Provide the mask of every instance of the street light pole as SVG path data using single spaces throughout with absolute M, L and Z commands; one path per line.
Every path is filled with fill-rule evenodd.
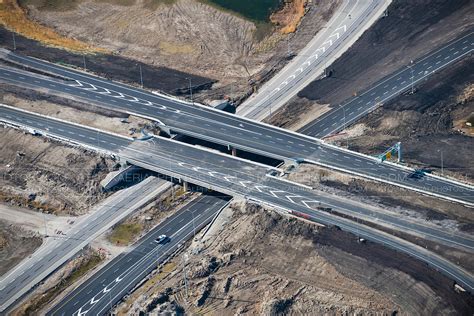
M 85 55 L 83 55 L 83 66 L 85 72 L 86 70 L 86 62 Z
M 16 33 L 12 32 L 13 42 L 13 51 L 16 51 L 16 41 L 15 34 Z
M 411 72 L 411 94 L 414 94 L 414 74 L 413 65 L 413 61 L 412 59 L 410 63 L 412 65 L 410 66 Z
M 189 82 L 190 97 L 191 99 L 192 104 L 194 104 L 193 99 L 192 89 L 191 78 L 188 78 Z
M 141 64 L 139 64 L 140 76 L 141 87 L 143 90 L 143 77 L 142 68 Z

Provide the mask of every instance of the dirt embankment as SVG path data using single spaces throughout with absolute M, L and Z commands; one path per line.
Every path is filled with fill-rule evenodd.
M 105 196 L 101 191 L 99 183 L 112 168 L 115 164 L 112 160 L 98 156 L 84 150 L 63 145 L 43 138 L 37 137 L 9 128 L 0 128 L 1 163 L 0 168 L 0 200 L 20 206 L 27 207 L 50 213 L 78 215 L 86 212 L 94 204 Z
M 42 243 L 42 238 L 35 233 L 24 229 L 18 225 L 14 225 L 8 222 L 1 220 L 0 223 L 0 276 L 4 275 L 8 271 L 23 259 L 33 253 Z
M 155 125 L 151 121 L 119 112 L 98 107 L 93 105 L 75 101 L 70 99 L 49 95 L 45 93 L 32 90 L 26 90 L 18 87 L 0 83 L 0 102 L 29 111 L 72 122 L 131 137 L 142 137 L 141 131 L 144 127 L 151 128 Z
M 471 208 L 462 205 L 458 203 L 454 203 L 423 195 L 413 191 L 367 179 L 350 175 L 340 172 L 326 169 L 315 165 L 303 164 L 293 173 L 288 176 L 289 180 L 310 186 L 318 190 L 345 197 L 355 201 L 358 201 L 397 213 L 408 220 L 414 219 L 431 222 L 443 229 L 464 231 L 465 232 L 474 233 L 474 216 Z M 399 198 L 403 195 L 403 199 Z
M 300 97 L 336 105 L 379 80 L 383 77 L 409 64 L 413 60 L 435 50 L 438 47 L 464 33 L 472 27 L 473 23 L 471 16 L 474 9 L 474 2 L 467 0 L 394 0 L 388 9 L 389 16 L 379 20 L 340 58 L 331 66 L 332 76 L 312 83 L 299 93 Z
M 134 1 L 121 6 L 118 2 L 81 0 L 63 10 L 39 9 L 33 5 L 27 5 L 29 18 L 51 28 L 69 38 L 76 38 L 90 44 L 96 45 L 113 52 L 114 55 L 86 56 L 87 68 L 101 74 L 138 83 L 140 76 L 138 64 L 142 65 L 145 86 L 173 93 L 188 93 L 188 78 L 192 78 L 192 84 L 195 90 L 201 88 L 208 89 L 214 81 L 200 76 L 204 76 L 222 81 L 214 87 L 217 90 L 201 95 L 202 100 L 210 98 L 217 99 L 231 95 L 237 100 L 268 78 L 286 63 L 288 46 L 293 53 L 299 51 L 320 29 L 329 18 L 341 1 L 324 2 L 299 0 L 288 1 L 280 11 L 271 16 L 277 26 L 262 36 L 254 23 L 195 0 L 178 0 L 169 5 L 153 6 L 144 5 L 143 1 Z M 39 52 L 23 45 L 19 39 L 17 45 L 19 50 L 27 54 L 54 61 L 61 61 L 83 67 L 83 57 L 52 50 L 47 51 L 41 46 L 36 48 Z M 3 41 L 5 46 L 11 47 L 11 34 L 5 34 Z M 198 74 L 199 76 L 186 75 L 186 73 Z
M 404 161 L 415 166 L 434 169 L 436 173 L 453 176 L 469 182 L 474 182 L 473 138 L 474 134 L 474 128 L 465 124 L 474 113 L 474 100 L 472 92 L 472 85 L 474 81 L 474 57 L 469 57 L 464 60 L 435 75 L 418 87 L 417 92 L 413 95 L 407 95 L 401 96 L 385 104 L 380 108 L 366 117 L 361 119 L 358 124 L 348 131 L 347 137 L 338 140 L 338 143 L 348 143 L 351 149 L 369 154 L 379 154 L 399 140 L 402 144 Z M 360 129 L 363 133 L 356 133 Z
M 152 312 L 175 310 L 188 313 L 235 314 L 323 314 L 327 313 L 372 314 L 402 313 L 407 314 L 441 314 L 472 313 L 472 296 L 455 294 L 452 288 L 452 282 L 415 260 L 372 243 L 359 244 L 354 236 L 335 229 L 323 228 L 297 220 L 285 218 L 273 212 L 268 212 L 255 205 L 243 206 L 239 203 L 234 203 L 230 210 L 229 219 L 224 230 L 201 246 L 201 251 L 190 250 L 186 264 L 187 288 L 183 282 L 183 262 L 180 258 L 175 260 L 176 270 L 169 278 L 150 287 L 148 291 L 136 299 L 127 313 Z
M 105 50 L 93 47 L 85 43 L 72 38 L 69 38 L 62 36 L 53 30 L 40 24 L 36 23 L 28 18 L 25 9 L 19 6 L 17 0 L 2 0 L 0 3 L 0 24 L 14 31 L 27 37 L 43 43 L 47 45 L 51 45 L 64 48 L 65 49 L 87 53 L 103 53 Z

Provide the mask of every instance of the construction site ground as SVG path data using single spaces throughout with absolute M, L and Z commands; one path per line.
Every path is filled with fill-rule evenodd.
M 474 57 L 469 57 L 463 60 L 433 76 L 418 87 L 414 95 L 406 94 L 386 103 L 380 108 L 359 120 L 355 126 L 341 133 L 341 137 L 333 139 L 334 143 L 349 145 L 350 149 L 372 155 L 378 155 L 397 142 L 402 142 L 403 161 L 415 167 L 430 169 L 440 175 L 450 176 L 474 184 L 474 163 L 473 156 L 474 127 L 466 124 L 469 120 L 474 118 Z
M 66 38 L 78 39 L 91 46 L 105 48 L 105 52 L 92 54 L 67 51 L 40 44 L 17 34 L 16 39 L 17 52 L 31 56 L 83 68 L 85 60 L 87 70 L 105 77 L 140 85 L 140 64 L 143 72 L 143 83 L 146 88 L 174 94 L 188 95 L 190 78 L 196 98 L 201 101 L 223 98 L 230 95 L 237 101 L 268 79 L 286 63 L 288 51 L 297 52 L 318 32 L 331 17 L 341 1 L 290 1 L 272 16 L 273 24 L 261 37 L 254 22 L 195 0 L 179 0 L 173 4 L 149 8 L 140 1 L 130 5 L 122 5 L 118 2 L 81 1 L 63 10 L 55 10 L 50 6 L 36 8 L 33 2 L 23 2 L 27 9 L 27 17 L 34 22 L 47 27 Z M 12 49 L 12 34 L 6 28 L 0 28 L 0 46 Z M 147 16 L 148 25 L 144 27 L 141 22 L 143 16 Z M 205 91 L 200 95 L 195 93 L 209 88 L 214 84 L 213 89 Z M 207 23 L 210 15 L 214 23 Z
M 311 223 L 285 217 L 257 206 L 238 201 L 223 211 L 214 225 L 202 240 L 195 241 L 185 253 L 177 256 L 116 309 L 117 315 L 184 311 L 190 314 L 209 314 L 220 315 L 253 314 L 271 315 L 280 314 L 390 314 L 394 313 L 415 315 L 419 314 L 442 315 L 469 314 L 474 310 L 473 299 L 469 294 L 458 294 L 453 289 L 453 282 L 415 259 L 372 243 L 358 243 L 356 236 L 341 231 L 335 228 L 324 228 Z M 186 273 L 186 287 L 184 280 Z
M 441 161 L 443 161 L 443 174 L 473 183 L 474 165 L 472 158 L 472 139 L 474 128 L 466 126 L 466 121 L 473 119 L 474 105 L 472 101 L 474 58 L 469 56 L 436 74 L 416 87 L 417 91 L 415 95 L 404 95 L 385 103 L 371 114 L 362 118 L 351 128 L 326 140 L 350 149 L 373 155 L 378 155 L 397 142 L 401 140 L 405 162 L 414 167 L 428 167 L 441 174 Z M 388 9 L 389 16 L 379 20 L 340 58 L 330 67 L 332 76 L 311 83 L 268 121 L 275 125 L 295 130 L 320 116 L 335 106 L 370 86 L 385 76 L 407 65 L 413 60 L 433 51 L 438 47 L 467 32 L 473 25 L 471 15 L 474 5 L 472 1 L 438 1 L 418 0 L 414 1 L 394 0 Z

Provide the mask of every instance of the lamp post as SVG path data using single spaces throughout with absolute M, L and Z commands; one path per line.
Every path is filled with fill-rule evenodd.
M 12 32 L 13 42 L 13 51 L 16 51 L 16 41 L 15 34 L 16 33 Z
M 141 64 L 139 64 L 140 78 L 141 87 L 143 90 L 143 77 L 142 68 Z
M 187 79 L 189 80 L 189 87 L 190 95 L 191 103 L 194 104 L 193 100 L 192 87 L 191 78 L 188 77 Z

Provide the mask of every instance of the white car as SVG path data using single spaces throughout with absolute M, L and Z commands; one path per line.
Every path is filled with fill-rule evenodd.
M 159 244 L 162 244 L 166 242 L 166 240 L 167 242 L 169 238 L 165 235 L 160 235 L 159 237 L 155 239 L 155 242 Z

